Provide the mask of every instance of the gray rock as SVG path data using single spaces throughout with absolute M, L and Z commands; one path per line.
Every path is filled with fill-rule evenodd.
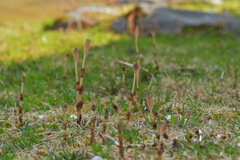
M 204 26 L 206 29 L 207 27 L 218 28 L 224 32 L 231 32 L 235 33 L 240 34 L 240 21 L 236 18 L 234 18 L 224 14 L 220 14 L 208 13 L 196 11 L 181 10 L 166 8 L 155 8 L 151 13 L 146 16 L 142 18 L 141 29 L 144 33 L 149 33 L 151 29 L 155 30 L 156 33 L 178 33 L 182 31 L 185 27 L 199 27 Z M 111 27 L 115 32 L 120 33 L 125 32 L 127 29 L 127 19 L 125 18 L 119 18 L 115 20 L 112 22 Z

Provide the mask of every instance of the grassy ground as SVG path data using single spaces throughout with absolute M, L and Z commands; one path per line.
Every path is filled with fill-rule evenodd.
M 123 35 L 121 37 L 110 32 L 105 32 L 99 27 L 86 30 L 73 31 L 68 33 L 60 33 L 56 31 L 43 32 L 40 28 L 41 24 L 26 24 L 22 25 L 5 23 L 1 27 L 1 53 L 1 82 L 0 102 L 1 110 L 0 115 L 1 159 L 38 158 L 42 159 L 51 158 L 55 159 L 68 157 L 91 158 L 95 155 L 99 155 L 105 158 L 112 159 L 119 157 L 118 148 L 112 143 L 102 144 L 101 139 L 97 134 L 102 133 L 104 109 L 108 109 L 110 113 L 107 123 L 107 134 L 117 141 L 116 116 L 113 111 L 112 103 L 116 103 L 120 108 L 120 118 L 124 127 L 129 102 L 128 98 L 131 88 L 133 76 L 133 71 L 131 67 L 127 67 L 126 82 L 126 93 L 125 98 L 121 99 L 121 66 L 113 62 L 111 45 L 116 43 L 116 58 L 132 63 L 137 61 L 134 46 L 134 38 Z M 227 69 L 227 63 L 232 66 L 234 75 L 239 74 L 239 37 L 229 34 L 224 35 L 212 32 L 193 32 L 189 31 L 182 36 L 164 35 L 156 36 L 157 56 L 160 66 L 160 71 L 156 71 L 152 58 L 151 37 L 139 37 L 139 49 L 143 55 L 141 65 L 150 71 L 141 73 L 140 93 L 140 102 L 134 101 L 134 109 L 130 123 L 131 129 L 123 131 L 124 145 L 132 144 L 151 143 L 156 139 L 150 121 L 149 112 L 144 110 L 147 94 L 152 93 L 154 100 L 154 114 L 159 128 L 166 115 L 171 115 L 167 132 L 169 139 L 164 141 L 164 151 L 163 158 L 183 159 L 188 158 L 198 159 L 207 158 L 225 159 L 230 157 L 234 159 L 239 158 L 239 146 L 240 140 L 239 129 L 240 123 L 239 98 L 235 97 L 240 88 L 237 81 L 237 91 L 233 86 L 235 80 Z M 86 76 L 84 80 L 84 101 L 82 126 L 78 127 L 75 120 L 69 116 L 76 114 L 75 104 L 75 83 L 73 59 L 71 52 L 74 47 L 78 47 L 81 52 L 84 42 L 88 37 L 93 42 L 87 58 L 86 69 Z M 24 91 L 23 116 L 23 125 L 15 124 L 13 111 L 14 103 L 14 95 L 20 92 L 22 74 L 26 76 L 26 81 Z M 133 153 L 135 158 L 146 159 L 153 157 L 157 154 L 156 147 L 147 146 L 145 147 L 125 148 L 126 157 Z M 62 107 L 65 103 L 69 105 L 67 116 L 68 123 L 67 132 L 67 142 L 63 144 L 63 116 Z M 95 128 L 96 143 L 90 144 L 90 118 L 97 115 L 97 122 Z M 64 56 L 67 52 L 70 55 L 66 81 L 62 79 L 64 68 Z M 90 111 L 92 105 L 97 105 L 97 112 Z M 177 146 L 173 147 L 173 138 L 178 140 Z M 43 120 L 38 115 L 44 115 Z M 201 135 L 196 131 L 201 130 Z M 221 139 L 221 135 L 227 138 Z
M 125 157 L 137 159 L 150 159 L 156 158 L 157 152 L 155 132 L 152 126 L 150 114 L 147 108 L 147 94 L 152 93 L 154 105 L 153 112 L 159 130 L 164 120 L 168 120 L 167 133 L 170 139 L 162 139 L 163 144 L 162 159 L 240 159 L 240 125 L 239 92 L 239 73 L 240 69 L 239 62 L 240 39 L 237 35 L 219 33 L 210 31 L 198 32 L 187 31 L 182 36 L 168 35 L 160 35 L 156 37 L 157 59 L 159 63 L 159 71 L 156 70 L 153 60 L 151 37 L 141 36 L 139 40 L 139 49 L 143 57 L 141 61 L 142 66 L 150 72 L 141 72 L 140 95 L 133 102 L 133 111 L 130 123 L 131 129 L 125 129 L 126 117 L 133 78 L 133 67 L 126 67 L 126 77 L 125 96 L 121 98 L 121 88 L 122 66 L 113 61 L 112 44 L 116 45 L 116 58 L 132 63 L 137 61 L 134 44 L 134 38 L 126 35 L 117 35 L 111 32 L 103 26 L 63 33 L 56 31 L 43 31 L 42 28 L 48 21 L 34 22 L 1 22 L 0 27 L 0 62 L 1 66 L 0 73 L 0 159 L 90 159 L 96 155 L 109 159 L 117 159 L 119 156 L 117 144 L 113 140 L 109 140 L 104 143 L 99 135 L 103 134 L 103 124 L 106 122 L 107 130 L 104 134 L 111 137 L 118 143 L 117 117 L 111 103 L 117 104 L 120 110 L 120 117 L 123 130 Z M 80 52 L 79 66 L 83 55 L 83 46 L 86 39 L 91 39 L 91 47 L 87 56 L 86 71 L 83 84 L 84 88 L 83 101 L 83 118 L 81 126 L 77 125 L 73 115 L 76 115 L 75 77 L 72 50 L 77 46 Z M 24 74 L 27 78 L 24 86 L 23 117 L 23 123 L 19 124 L 14 113 L 15 95 L 21 91 L 21 78 Z M 64 57 L 66 53 L 70 54 L 66 80 L 63 80 L 64 68 Z M 94 129 L 95 137 L 95 142 L 91 144 L 91 120 L 96 117 Z M 64 129 L 64 118 L 65 114 L 67 118 L 67 140 L 63 141 Z M 104 115 L 105 108 L 109 110 L 109 117 L 105 122 Z M 62 108 L 64 104 L 68 104 L 68 111 L 64 113 Z M 231 64 L 233 70 L 232 75 L 226 64 Z M 95 112 L 91 110 L 93 104 L 98 108 Z M 16 104 L 19 106 L 19 99 Z

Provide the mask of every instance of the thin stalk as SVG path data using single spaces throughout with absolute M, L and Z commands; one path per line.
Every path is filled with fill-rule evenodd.
M 69 54 L 66 54 L 64 60 L 65 61 L 64 68 L 64 73 L 63 78 L 64 80 L 68 77 L 66 77 L 67 71 L 67 67 L 69 56 Z
M 231 74 L 231 75 L 234 80 L 234 74 L 232 66 L 229 64 L 227 64 L 228 69 Z
M 126 73 L 126 69 L 123 65 L 122 70 L 122 75 L 123 73 L 122 80 L 122 90 L 121 95 L 122 93 L 122 99 L 124 95 L 125 83 L 125 77 Z
M 122 128 L 121 121 L 119 115 L 119 109 L 117 105 L 116 104 L 112 104 L 113 107 L 116 115 L 117 117 L 117 121 L 118 135 L 119 145 L 119 149 L 120 159 L 124 159 L 124 152 L 123 141 Z
M 107 108 L 106 107 L 104 114 L 103 128 L 103 134 L 105 134 L 107 129 L 107 122 L 106 124 L 108 117 L 109 119 L 109 112 Z M 103 138 L 103 144 L 105 144 L 105 140 Z
M 158 160 L 161 160 L 162 158 L 162 152 L 163 154 L 162 146 L 162 142 L 159 138 L 159 141 L 157 143 L 157 150 Z
M 138 43 L 139 32 L 139 28 L 138 24 L 135 28 L 135 46 L 137 57 L 137 62 L 139 69 L 141 67 L 140 63 L 140 59 L 141 57 L 139 52 Z M 139 70 L 136 77 L 137 91 L 139 91 L 139 82 L 140 70 Z
M 116 48 L 115 44 L 112 44 L 112 62 L 111 63 L 112 75 L 115 76 L 115 63 L 114 65 L 115 61 L 115 48 Z
M 163 121 L 163 122 L 160 129 L 160 135 L 166 139 L 168 139 L 169 138 L 166 132 L 168 126 L 168 122 L 167 121 Z
M 153 111 L 153 99 L 151 94 L 149 93 L 147 97 L 147 102 L 150 113 L 150 117 L 154 131 L 155 131 L 155 132 L 156 137 L 159 141 L 160 135 L 157 130 L 157 124 L 154 117 L 153 113 L 152 109 Z
M 63 140 L 66 141 L 67 135 L 67 122 L 66 118 L 68 109 L 68 105 L 66 104 L 64 104 L 63 107 L 63 116 L 64 120 L 63 125 L 64 129 Z
M 80 88 L 79 84 L 78 71 L 78 59 L 79 55 L 78 50 L 76 47 L 73 51 L 74 62 L 75 66 L 75 71 L 76 85 L 76 106 L 78 103 L 78 96 L 79 98 L 78 93 L 78 89 Z
M 133 64 L 127 62 L 121 61 L 123 60 L 118 60 L 116 59 L 115 61 L 120 64 L 128 66 L 133 67 Z M 149 70 L 145 68 L 139 67 L 139 69 L 145 71 L 145 72 L 149 72 Z
M 162 155 L 164 151 L 163 144 L 162 140 L 161 140 L 163 136 L 165 139 L 168 139 L 168 136 L 166 132 L 168 124 L 167 125 L 167 121 L 163 121 L 163 122 L 160 128 L 160 137 L 157 142 L 157 148 L 158 152 L 157 150 L 158 159 L 160 160 L 162 159 Z
M 153 51 L 154 62 L 156 66 L 156 69 L 159 70 L 159 67 L 158 62 L 156 56 L 156 47 L 155 36 L 155 32 L 151 31 L 152 41 L 153 41 L 152 45 Z
M 19 120 L 20 124 L 22 124 L 23 118 L 23 112 L 22 114 L 23 108 L 23 101 L 24 99 L 23 94 L 24 84 L 26 80 L 25 76 L 22 76 L 21 81 L 21 86 L 20 99 L 19 114 Z
M 91 144 L 95 142 L 95 133 L 94 129 L 95 125 L 96 117 L 92 117 L 91 120 L 91 125 L 92 123 L 91 128 L 91 133 L 90 142 Z
M 94 115 L 91 119 L 91 125 L 92 123 L 91 128 L 91 133 L 90 142 L 91 144 L 95 142 L 95 130 L 94 132 L 95 126 L 95 122 L 97 117 L 96 112 L 95 112 L 97 108 L 96 109 L 96 105 L 92 105 L 92 108 L 91 108 L 94 113 Z
M 107 129 L 106 121 L 107 121 L 109 117 L 109 113 L 108 109 L 105 109 L 104 116 L 103 129 L 103 134 L 105 134 Z
M 83 102 L 82 98 L 83 86 L 83 81 L 85 73 L 85 66 L 86 56 L 88 52 L 90 45 L 90 41 L 88 38 L 85 43 L 84 49 L 84 53 L 82 63 L 82 67 L 80 75 L 80 84 L 79 82 L 80 87 L 78 91 L 79 93 L 78 101 L 77 106 L 77 124 L 80 124 L 82 117 L 81 108 L 82 110 Z
M 116 45 L 114 44 L 112 44 L 112 57 L 113 63 L 115 60 L 115 55 Z
M 231 76 L 233 80 L 233 86 L 236 98 L 238 98 L 237 81 L 238 79 L 238 75 L 237 71 L 235 75 L 234 72 L 234 71 L 231 65 L 229 64 L 227 64 L 228 69 L 231 74 Z
M 134 77 L 133 82 L 132 89 L 129 99 L 130 103 L 129 101 L 129 109 L 127 115 L 126 128 L 129 128 L 129 123 L 131 115 L 132 108 L 132 104 L 134 97 L 134 91 L 136 80 L 137 75 L 139 70 L 139 67 L 137 63 L 134 63 L 133 65 L 134 73 Z
M 139 53 L 138 42 L 139 33 L 139 29 L 138 24 L 135 28 L 135 45 L 136 53 L 138 54 Z
M 17 104 L 18 98 L 18 94 L 15 95 L 14 109 L 14 120 L 16 126 L 17 123 Z

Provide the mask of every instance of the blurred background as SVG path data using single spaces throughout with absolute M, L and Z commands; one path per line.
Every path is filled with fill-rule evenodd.
M 63 11 L 72 10 L 76 7 L 85 5 L 96 4 L 110 6 L 116 6 L 122 4 L 127 4 L 139 2 L 143 2 L 150 3 L 154 5 L 158 5 L 170 7 L 174 8 L 178 8 L 196 10 L 219 13 L 227 13 L 233 15 L 238 16 L 240 12 L 239 8 L 240 8 L 240 0 L 0 0 L 0 21 L 9 21 L 38 20 L 42 20 L 51 18 L 55 18 L 62 15 Z
M 139 25 L 141 34 L 148 35 L 154 30 L 156 34 L 167 33 L 172 33 L 178 35 L 182 35 L 186 29 L 201 30 L 217 30 L 221 32 L 231 32 L 234 34 L 240 34 L 240 0 L 97 0 L 6 0 L 1 0 L 0 3 L 0 60 L 4 63 L 9 63 L 14 61 L 21 62 L 27 59 L 35 59 L 42 55 L 51 55 L 57 52 L 62 54 L 68 52 L 71 48 L 82 45 L 82 41 L 86 38 L 92 37 L 94 46 L 101 46 L 112 43 L 117 40 L 122 39 L 128 35 L 133 35 L 135 26 Z M 73 38 L 80 33 L 80 39 Z M 34 50 L 35 46 L 38 50 Z

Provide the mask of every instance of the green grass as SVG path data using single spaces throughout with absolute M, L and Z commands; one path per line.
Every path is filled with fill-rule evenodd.
M 103 145 L 100 138 L 97 134 L 101 133 L 104 109 L 108 108 L 110 117 L 107 123 L 108 130 L 106 134 L 118 141 L 115 115 L 111 103 L 116 103 L 120 109 L 120 117 L 124 126 L 129 103 L 128 96 L 131 91 L 133 72 L 131 67 L 126 68 L 126 98 L 121 100 L 121 65 L 112 62 L 112 44 L 116 43 L 116 58 L 132 63 L 137 61 L 134 46 L 134 38 L 126 35 L 117 35 L 102 27 L 97 27 L 63 33 L 56 31 L 42 31 L 43 23 L 27 23 L 23 24 L 13 23 L 1 23 L 0 28 L 0 63 L 2 67 L 0 77 L 0 159 L 26 159 L 36 157 L 44 159 L 81 159 L 92 158 L 95 154 L 108 159 L 117 159 L 119 155 L 117 146 L 110 142 Z M 155 138 L 148 111 L 144 111 L 147 93 L 151 92 L 154 98 L 154 111 L 159 128 L 166 115 L 171 115 L 167 132 L 170 138 L 169 140 L 164 140 L 164 158 L 181 159 L 189 158 L 200 159 L 225 159 L 230 157 L 237 160 L 240 156 L 239 150 L 240 136 L 239 98 L 235 96 L 233 85 L 234 81 L 226 65 L 230 64 L 233 68 L 235 74 L 239 75 L 240 68 L 239 64 L 240 38 L 235 35 L 207 31 L 197 32 L 187 31 L 182 36 L 170 35 L 161 35 L 156 37 L 157 51 L 157 58 L 160 63 L 160 72 L 155 70 L 151 46 L 151 37 L 141 36 L 139 40 L 139 50 L 143 56 L 142 67 L 149 69 L 149 72 L 141 72 L 141 79 L 140 88 L 141 92 L 140 103 L 134 102 L 133 114 L 130 122 L 131 130 L 123 130 L 124 145 L 146 143 L 152 143 Z M 84 79 L 84 99 L 82 128 L 76 125 L 76 121 L 69 116 L 76 114 L 75 103 L 75 77 L 72 51 L 75 47 L 79 48 L 81 60 L 83 53 L 83 46 L 86 39 L 91 39 L 91 45 L 86 64 L 86 73 Z M 14 95 L 20 92 L 22 74 L 26 74 L 26 79 L 24 91 L 23 114 L 23 125 L 15 125 L 13 115 Z M 125 148 L 125 154 L 134 153 L 136 159 L 148 159 L 158 154 L 155 147 L 146 146 L 145 148 Z M 96 142 L 90 145 L 90 136 L 89 120 L 94 114 L 90 109 L 94 103 L 97 107 L 97 120 L 95 128 Z M 61 108 L 66 103 L 70 106 L 67 115 L 68 119 L 67 144 L 62 143 L 63 127 L 63 114 Z M 70 54 L 66 81 L 62 78 L 64 70 L 64 57 L 66 53 Z M 196 134 L 196 130 L 201 130 L 203 133 L 201 142 L 199 142 L 200 135 Z M 173 138 L 178 139 L 178 145 L 173 148 L 172 143 Z M 219 139 L 217 135 L 224 135 L 228 137 L 224 140 Z M 41 120 L 38 115 L 44 115 L 45 119 Z M 239 92 L 239 80 L 236 86 Z M 220 79 L 223 70 L 224 78 Z M 193 138 L 187 138 L 192 133 Z M 110 65 L 114 64 L 113 70 Z

